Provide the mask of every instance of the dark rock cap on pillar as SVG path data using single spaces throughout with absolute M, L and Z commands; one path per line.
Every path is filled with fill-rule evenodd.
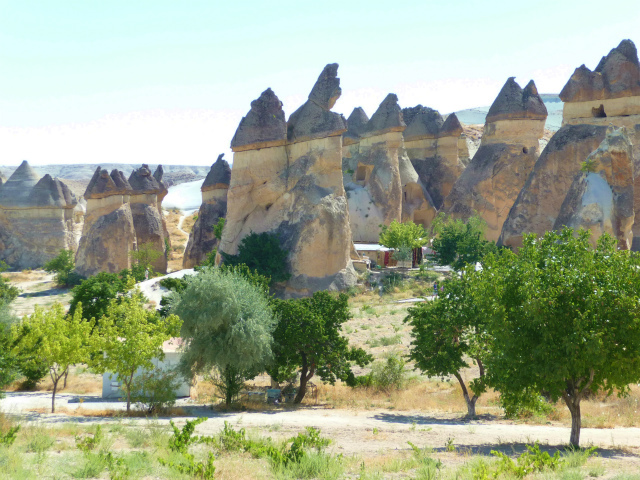
M 441 128 L 438 134 L 438 137 L 456 136 L 459 137 L 463 132 L 463 127 L 455 113 L 451 113 L 447 118 Z
M 30 198 L 33 206 L 42 207 L 73 208 L 77 205 L 77 200 L 66 184 L 58 179 L 53 179 L 50 174 L 45 174 L 33 188 L 31 194 Z
M 440 113 L 436 110 L 418 104 L 416 107 L 402 108 L 403 118 L 408 127 L 404 131 L 404 136 L 405 140 L 409 140 L 425 138 L 437 138 L 443 125 L 444 121 Z
M 287 141 L 296 142 L 339 135 L 347 131 L 347 123 L 343 116 L 330 111 L 341 94 L 341 90 L 339 86 L 340 81 L 337 75 L 338 63 L 326 65 L 315 84 L 306 102 L 290 116 L 287 126 Z
M 402 131 L 407 127 L 403 119 L 402 110 L 398 104 L 398 96 L 390 92 L 373 115 L 367 125 L 367 132 L 370 134 L 380 134 L 392 131 Z
M 129 183 L 135 193 L 156 194 L 160 192 L 161 188 L 149 169 L 148 165 L 144 164 L 140 168 L 133 171 L 128 180 Z
M 531 80 L 527 85 L 524 90 L 515 81 L 515 77 L 510 77 L 502 88 L 489 110 L 486 121 L 488 123 L 500 120 L 533 119 L 545 120 L 547 116 L 547 110 L 543 102 L 538 93 L 535 83 Z
M 600 100 L 640 95 L 640 64 L 635 44 L 631 40 L 625 39 L 615 48 L 611 50 L 607 56 L 603 57 L 593 72 L 583 64 L 575 70 L 571 77 L 560 93 L 560 97 L 563 102 L 574 102 Z
M 284 112 L 282 108 L 282 103 L 271 89 L 269 88 L 261 94 L 259 98 L 251 102 L 251 108 L 247 115 L 243 117 L 236 131 L 231 143 L 231 147 L 233 151 L 238 151 L 283 145 L 286 141 L 287 130 Z
M 347 120 L 347 132 L 343 135 L 346 137 L 358 140 L 366 130 L 366 124 L 368 123 L 369 119 L 362 107 L 356 107 L 349 116 Z
M 223 158 L 225 154 L 220 154 L 208 173 L 201 188 L 202 191 L 220 188 L 229 188 L 231 177 L 231 169 L 227 161 Z

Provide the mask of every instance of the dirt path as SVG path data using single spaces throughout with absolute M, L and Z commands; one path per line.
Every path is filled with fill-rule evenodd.
M 537 441 L 548 447 L 561 447 L 567 444 L 570 432 L 569 428 L 558 424 L 530 425 L 489 417 L 468 421 L 458 416 L 411 411 L 397 412 L 386 409 L 360 411 L 331 409 L 320 406 L 273 410 L 257 412 L 217 412 L 203 406 L 190 406 L 184 401 L 179 402 L 189 416 L 173 419 L 179 426 L 192 417 L 208 417 L 207 421 L 198 426 L 198 434 L 212 435 L 219 432 L 227 421 L 235 427 L 254 431 L 258 434 L 279 437 L 288 437 L 310 426 L 320 428 L 324 435 L 332 439 L 335 451 L 349 455 L 376 456 L 381 452 L 409 450 L 408 440 L 421 447 L 428 446 L 439 452 L 446 452 L 448 443 L 457 449 L 489 454 L 491 448 L 522 448 Z M 0 402 L 1 411 L 22 415 L 24 420 L 53 424 L 80 421 L 84 423 L 110 423 L 122 420 L 111 418 L 85 417 L 33 413 L 35 407 L 50 407 L 50 394 L 42 392 L 35 394 L 10 394 Z M 604 429 L 582 428 L 581 445 L 595 445 L 606 450 L 610 458 L 620 454 L 628 461 L 640 463 L 640 428 L 624 428 Z M 123 409 L 123 402 L 102 402 L 98 397 L 66 394 L 62 393 L 56 399 L 57 408 L 72 410 L 81 406 L 84 410 L 99 409 Z M 146 426 L 150 420 L 133 418 L 125 421 L 131 425 Z M 161 418 L 153 421 L 166 425 L 170 419 Z M 85 398 L 85 402 L 78 402 L 78 398 Z
M 183 230 L 182 231 L 182 226 L 184 221 L 187 216 L 183 214 L 184 215 L 181 215 L 178 221 L 177 227 L 176 227 L 178 231 L 179 231 L 188 238 L 189 236 L 189 234 Z

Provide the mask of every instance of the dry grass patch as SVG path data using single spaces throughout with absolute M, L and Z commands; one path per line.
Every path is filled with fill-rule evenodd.
M 151 416 L 145 411 L 133 408 L 129 413 L 124 410 L 108 409 L 90 409 L 84 408 L 81 403 L 77 408 L 74 409 L 61 406 L 56 406 L 55 414 L 61 414 L 73 417 L 89 417 L 112 418 L 145 418 Z M 182 417 L 186 416 L 186 411 L 180 407 L 173 407 L 163 411 L 161 415 L 168 417 Z M 43 414 L 47 414 L 51 413 L 51 407 L 40 407 L 27 410 L 29 412 Z
M 414 380 L 401 390 L 393 390 L 386 392 L 372 388 L 358 387 L 354 388 L 343 385 L 322 385 L 318 387 L 318 395 L 320 403 L 329 405 L 335 408 L 345 408 L 366 410 L 380 408 L 384 408 L 402 411 L 408 411 L 419 410 L 440 413 L 467 414 L 467 408 L 459 385 L 453 382 L 425 381 Z M 498 409 L 496 405 L 499 396 L 496 392 L 490 391 L 481 396 L 477 405 L 477 414 L 497 413 Z

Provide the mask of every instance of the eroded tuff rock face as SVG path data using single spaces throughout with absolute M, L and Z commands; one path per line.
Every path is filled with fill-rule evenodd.
M 237 254 L 239 241 L 251 232 L 272 232 L 278 235 L 284 248 L 289 252 L 290 279 L 279 293 L 286 297 L 308 295 L 320 289 L 343 289 L 355 283 L 356 277 L 350 258 L 352 246 L 348 209 L 342 179 L 342 133 L 346 131 L 346 122 L 342 116 L 330 111 L 340 93 L 336 63 L 325 67 L 311 93 L 307 102 L 291 115 L 289 122 L 285 124 L 281 103 L 270 89 L 263 92 L 259 99 L 251 103 L 251 111 L 242 119 L 231 145 L 234 152 L 234 159 L 227 199 L 227 219 L 219 250 L 229 254 Z
M 430 195 L 436 208 L 441 208 L 445 197 L 450 193 L 455 182 L 461 174 L 465 167 L 463 159 L 468 160 L 469 154 L 462 127 L 456 115 L 450 114 L 445 121 L 438 111 L 419 105 L 415 107 L 403 109 L 403 115 L 408 126 L 404 132 L 404 142 L 407 154 L 412 164 Z
M 147 165 L 143 164 L 141 168 L 133 171 L 128 180 L 132 188 L 132 192 L 129 200 L 136 236 L 138 247 L 145 244 L 162 253 L 157 260 L 153 263 L 153 267 L 156 272 L 167 273 L 167 262 L 165 237 L 166 227 L 162 214 L 158 196 L 162 194 L 163 189 L 151 172 Z
M 640 64 L 635 46 L 631 40 L 623 40 L 619 45 L 602 58 L 593 72 L 584 65 L 577 68 L 559 95 L 564 102 L 563 125 L 589 124 L 605 126 L 612 125 L 619 127 L 625 126 L 633 147 L 635 184 L 634 191 L 640 193 Z M 640 250 L 640 216 L 637 216 L 633 228 L 634 235 L 633 250 Z M 635 210 L 640 212 L 640 194 L 636 194 L 635 203 Z
M 132 213 L 129 202 L 133 189 L 122 172 L 114 169 L 111 174 L 98 166 L 84 194 L 87 204 L 83 231 L 76 257 L 76 269 L 81 275 L 88 276 L 94 275 L 102 271 L 117 273 L 123 269 L 131 267 L 131 258 L 130 253 L 135 250 L 137 245 Z
M 198 213 L 198 217 L 190 234 L 183 258 L 183 268 L 192 268 L 202 263 L 213 250 L 217 247 L 219 242 L 213 231 L 220 218 L 225 218 L 227 211 L 227 195 L 231 179 L 231 169 L 227 161 L 223 159 L 224 154 L 220 154 L 211 169 L 201 187 L 202 197 L 202 203 Z
M 396 94 L 388 94 L 370 120 L 366 120 L 366 115 L 361 108 L 354 109 L 348 120 L 348 130 L 344 138 L 343 165 L 345 187 L 347 194 L 352 233 L 354 241 L 369 242 L 377 242 L 381 224 L 387 225 L 394 221 L 411 221 L 427 226 L 435 216 L 435 210 L 432 199 L 406 153 L 403 142 L 403 132 L 406 127 Z
M 566 225 L 575 229 L 582 228 L 591 230 L 591 241 L 594 246 L 601 235 L 606 232 L 618 239 L 618 248 L 630 250 L 633 237 L 632 228 L 634 220 L 634 195 L 632 146 L 625 127 L 618 129 L 608 127 L 605 138 L 597 149 L 588 156 L 587 163 L 591 165 L 590 171 L 577 173 L 565 198 L 553 227 L 554 230 L 560 230 Z
M 82 212 L 75 197 L 64 183 L 47 175 L 40 178 L 25 160 L 5 183 L 0 186 L 0 259 L 5 261 L 11 268 L 22 269 L 39 267 L 59 254 L 61 249 L 76 250 L 82 225 Z
M 522 244 L 523 233 L 532 233 L 542 235 L 553 228 L 563 203 L 576 175 L 580 172 L 581 165 L 592 152 L 596 150 L 605 137 L 607 127 L 592 125 L 565 125 L 552 137 L 535 164 L 534 168 L 508 214 L 498 243 L 514 248 L 519 248 Z
M 539 140 L 543 134 L 547 111 L 532 80 L 523 90 L 513 78 L 509 78 L 489 110 L 480 147 L 467 167 L 455 183 L 451 192 L 444 202 L 444 210 L 456 218 L 468 218 L 476 212 L 484 219 L 488 226 L 486 236 L 490 240 L 498 240 L 505 220 L 509 212 L 531 172 L 539 154 Z

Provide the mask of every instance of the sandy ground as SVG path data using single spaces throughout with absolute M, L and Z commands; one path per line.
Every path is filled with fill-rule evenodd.
M 49 274 L 42 270 L 31 270 L 33 271 L 15 272 L 4 272 L 2 275 L 9 280 L 11 284 L 17 286 L 21 291 L 20 295 L 10 304 L 12 312 L 19 317 L 33 313 L 35 306 L 49 307 L 56 302 L 60 302 L 67 307 L 71 299 L 71 293 L 70 289 L 64 288 L 59 288 L 54 281 L 54 274 Z

